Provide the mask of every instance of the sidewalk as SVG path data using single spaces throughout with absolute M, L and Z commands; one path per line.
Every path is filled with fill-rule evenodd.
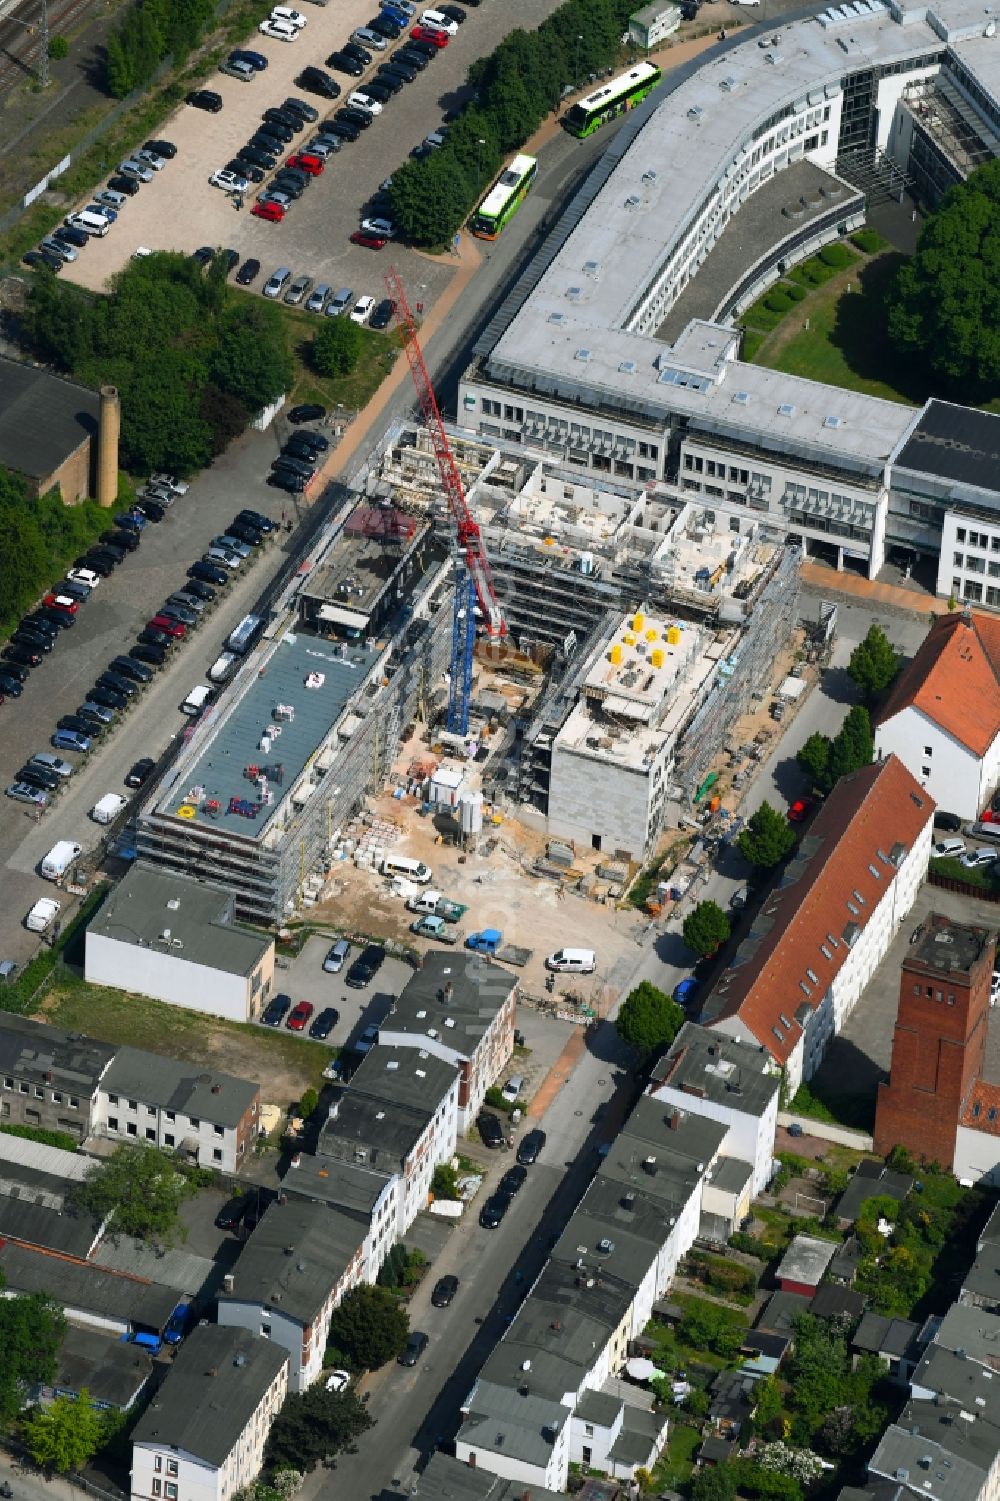
M 924 592 L 866 579 L 850 572 L 841 572 L 806 561 L 799 566 L 803 584 L 828 594 L 845 596 L 872 604 L 881 603 L 906 612 L 920 615 L 948 613 L 948 600 Z

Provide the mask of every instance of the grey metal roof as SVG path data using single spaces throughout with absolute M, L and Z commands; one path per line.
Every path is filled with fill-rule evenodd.
M 123 1408 L 128 1407 L 148 1380 L 153 1368 L 152 1359 L 146 1351 L 132 1343 L 122 1344 L 118 1337 L 68 1324 L 56 1355 L 56 1372 L 50 1384 L 56 1392 L 76 1395 L 85 1386 L 93 1401 Z
M 23 1017 L 5 1013 L 0 1018 L 0 1075 L 11 1075 L 20 1080 L 42 1084 L 90 1100 L 117 1050 L 113 1045 Z
M 866 1298 L 861 1294 L 848 1287 L 829 1282 L 819 1285 L 810 1304 L 810 1313 L 815 1317 L 827 1319 L 839 1317 L 847 1318 L 853 1321 L 861 1316 L 866 1306 Z
M 424 1501 L 566 1501 L 563 1495 L 521 1480 L 512 1480 L 497 1476 L 481 1466 L 471 1466 L 441 1452 L 434 1452 L 422 1472 L 416 1477 L 415 1488 L 410 1493 Z
M 326 1206 L 295 1199 L 273 1203 L 251 1234 L 233 1268 L 232 1292 L 220 1292 L 219 1303 L 246 1303 L 277 1308 L 283 1315 L 307 1325 L 311 1323 L 359 1250 L 365 1236 L 356 1219 L 341 1215 Z
M 323 1152 L 313 1154 L 301 1152 L 295 1165 L 289 1166 L 282 1184 L 289 1193 L 328 1204 L 351 1214 L 367 1224 L 371 1212 L 392 1176 L 392 1172 L 381 1172 L 370 1167 L 340 1160 Z
M 100 408 L 99 394 L 43 369 L 6 358 L 0 358 L 0 466 L 25 474 L 36 480 L 47 479 L 80 445 L 96 435 Z
M 795 1236 L 789 1245 L 776 1271 L 776 1279 L 801 1282 L 808 1285 L 817 1286 L 828 1267 L 837 1247 L 835 1242 L 801 1234 Z
M 459 1075 L 456 1066 L 423 1051 L 407 1047 L 391 1048 L 377 1044 L 368 1051 L 351 1081 L 330 1106 L 330 1113 L 320 1132 L 318 1150 L 327 1156 L 388 1172 L 400 1170 Z
M 0 1236 L 12 1238 L 29 1245 L 86 1259 L 100 1237 L 100 1223 L 86 1213 L 77 1213 L 38 1196 L 39 1189 L 22 1184 L 20 1193 L 12 1194 L 7 1190 L 12 1186 L 9 1180 L 0 1184 Z
M 622 1401 L 602 1392 L 589 1388 L 583 1394 L 575 1408 L 575 1417 L 585 1422 L 604 1427 L 609 1427 L 614 1423 L 622 1409 Z
M 90 922 L 87 932 L 239 976 L 249 976 L 273 946 L 273 937 L 233 924 L 234 897 L 229 893 L 204 881 L 169 872 L 141 861 L 134 865 L 112 892 Z M 169 941 L 161 936 L 169 930 Z
M 197 1071 L 198 1066 L 163 1055 L 126 1046 L 119 1049 L 103 1080 L 105 1091 L 218 1125 L 234 1129 L 259 1096 L 259 1084 L 220 1072 Z
M 501 966 L 482 956 L 465 953 L 449 954 L 430 952 L 424 956 L 422 967 L 407 982 L 379 1030 L 382 1041 L 391 1033 L 426 1034 L 431 1030 L 437 1032 L 440 1042 L 464 1057 L 470 1057 L 516 986 L 516 978 Z
M 995 491 L 997 469 L 1000 464 L 1000 416 L 977 409 L 932 399 L 927 404 L 897 457 L 896 467 L 908 469 L 979 489 Z
M 971 1357 L 1000 1370 L 1000 1316 L 991 1314 L 981 1309 L 968 1307 L 956 1303 L 951 1306 L 941 1321 L 935 1333 L 933 1342 L 953 1350 L 963 1350 Z
M 1000 1204 L 998 1204 L 991 1213 L 979 1235 L 978 1242 L 979 1249 L 989 1243 L 1000 1243 Z
M 957 1431 L 951 1424 L 941 1424 L 936 1417 L 952 1416 L 942 1413 L 931 1404 L 910 1402 L 905 1407 L 898 1423 L 890 1424 L 868 1464 L 869 1474 L 905 1484 L 908 1493 L 921 1495 L 932 1501 L 978 1501 L 1000 1442 L 1000 1430 L 991 1430 L 996 1446 L 988 1455 L 981 1439 L 973 1436 L 980 1423 Z
M 468 1400 L 467 1415 L 460 1431 L 462 1441 L 494 1453 L 513 1456 L 520 1462 L 544 1467 L 549 1461 L 556 1438 L 570 1418 L 570 1410 L 559 1403 L 535 1395 L 530 1383 L 531 1372 L 527 1372 L 520 1390 L 490 1381 L 485 1373 L 477 1382 Z
M 155 1248 L 128 1236 L 117 1235 L 112 1239 L 105 1239 L 100 1245 L 92 1260 L 110 1269 L 157 1281 L 175 1292 L 193 1297 L 202 1294 L 208 1295 L 225 1274 L 225 1267 L 210 1257 L 200 1256 L 183 1247 Z
M 1000 1426 L 1000 1384 L 995 1375 L 980 1364 L 939 1346 L 930 1346 L 914 1371 L 911 1380 L 912 1388 L 925 1388 L 951 1401 L 963 1410 Z
M 76 1308 L 139 1328 L 162 1330 L 176 1305 L 177 1298 L 175 1289 L 120 1274 L 92 1264 L 59 1260 L 57 1276 L 51 1255 L 8 1241 L 0 1243 L 0 1268 L 9 1291 L 21 1293 L 45 1293 L 67 1308 Z
M 647 1465 L 655 1455 L 658 1438 L 668 1422 L 665 1415 L 659 1417 L 636 1409 L 628 1409 L 619 1435 L 609 1451 L 609 1458 L 621 1464 L 638 1465 Z
M 965 1276 L 962 1290 L 978 1297 L 1000 1301 L 1000 1244 L 991 1242 L 978 1251 L 975 1261 Z
M 809 1312 L 811 1299 L 805 1295 L 778 1290 L 770 1296 L 758 1319 L 758 1328 L 782 1334 L 793 1335 L 795 1322 L 800 1317 Z
M 865 1160 L 859 1165 L 836 1205 L 836 1217 L 851 1223 L 855 1221 L 864 1204 L 873 1197 L 889 1197 L 901 1203 L 913 1186 L 912 1176 L 894 1172 L 880 1163 Z
M 81 1181 L 88 1175 L 94 1160 L 86 1154 L 51 1146 L 25 1138 L 0 1132 L 0 1163 L 5 1165 L 1 1171 L 17 1174 L 23 1169 L 29 1169 L 65 1183 L 69 1181 Z
M 657 1238 L 637 1233 L 623 1219 L 609 1222 L 608 1218 L 600 1213 L 598 1204 L 590 1205 L 590 1192 L 568 1223 L 552 1252 L 552 1259 L 576 1269 L 580 1262 L 595 1275 L 611 1274 L 635 1289 L 641 1285 L 661 1251 L 665 1235 L 661 1218 Z
M 162 1386 L 132 1432 L 133 1444 L 180 1449 L 217 1468 L 221 1465 L 242 1436 L 248 1422 L 288 1361 L 287 1352 L 270 1341 L 252 1335 L 246 1330 L 207 1324 L 196 1327 L 180 1347 Z
M 719 1032 L 688 1021 L 683 1024 L 668 1052 L 658 1061 L 652 1072 L 653 1084 L 663 1084 L 697 1098 L 704 1098 L 736 1111 L 760 1117 L 780 1090 L 780 1077 L 770 1067 L 770 1055 L 763 1047 L 731 1038 Z
M 599 1165 L 599 1176 L 621 1184 L 626 1191 L 642 1192 L 661 1203 L 668 1218 L 688 1201 L 727 1134 L 727 1128 L 719 1123 L 681 1111 L 648 1096 L 641 1099 L 611 1145 L 611 1150 Z
M 718 1160 L 712 1176 L 712 1186 L 720 1191 L 736 1194 L 741 1193 L 753 1177 L 753 1168 L 751 1164 L 740 1159 L 731 1157 L 723 1157 Z
M 339 644 L 326 644 L 312 635 L 285 634 L 259 662 L 257 673 L 234 686 L 219 709 L 202 716 L 194 730 L 190 754 L 181 758 L 171 779 L 160 788 L 155 811 L 176 816 L 180 808 L 194 809 L 179 820 L 261 842 L 305 769 L 377 662 L 370 651 Z M 256 807 L 257 789 L 244 773 L 252 766 L 272 768 L 269 784 L 274 799 L 253 818 L 229 811 L 231 798 L 248 800 Z M 282 729 L 268 752 L 261 751 L 261 736 L 268 726 Z M 316 672 L 325 679 L 320 687 L 305 687 L 306 678 Z M 292 708 L 294 718 L 275 719 L 278 704 Z M 219 803 L 217 814 L 207 808 L 212 801 Z M 280 779 L 273 771 L 281 766 Z

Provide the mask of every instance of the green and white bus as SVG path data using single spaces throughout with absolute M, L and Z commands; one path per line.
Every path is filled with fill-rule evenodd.
M 536 158 L 523 154 L 515 157 L 506 168 L 473 215 L 470 222 L 471 231 L 476 237 L 494 240 L 514 215 L 534 181 L 537 169 Z
M 662 74 L 656 66 L 646 61 L 635 65 L 625 73 L 607 82 L 573 105 L 562 119 L 562 124 L 569 133 L 581 138 L 589 135 L 601 126 L 639 104 L 661 80 Z

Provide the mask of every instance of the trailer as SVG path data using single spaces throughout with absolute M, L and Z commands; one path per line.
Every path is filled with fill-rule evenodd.
M 465 947 L 474 951 L 485 954 L 498 960 L 522 968 L 532 957 L 533 950 L 513 945 L 504 945 L 502 930 L 490 928 L 471 934 L 465 941 Z

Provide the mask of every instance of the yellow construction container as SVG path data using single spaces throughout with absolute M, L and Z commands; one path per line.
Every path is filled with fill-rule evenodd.
M 633 647 L 636 643 L 636 638 L 634 634 L 626 633 L 624 636 L 624 643 L 626 646 Z
M 643 627 L 645 618 L 642 612 L 636 611 L 633 617 L 632 624 L 632 629 L 637 633 L 641 631 Z
M 664 653 L 662 648 L 654 648 L 650 654 L 650 662 L 654 668 L 662 668 L 664 661 Z
M 676 625 L 672 625 L 667 629 L 666 637 L 668 644 L 676 646 L 681 642 L 681 631 Z
M 622 658 L 622 648 L 621 644 L 616 642 L 611 647 L 609 657 L 611 664 L 616 666 L 621 664 Z
M 649 642 L 653 642 L 657 640 L 658 636 L 657 630 L 653 628 L 650 628 L 645 631 L 645 639 Z

